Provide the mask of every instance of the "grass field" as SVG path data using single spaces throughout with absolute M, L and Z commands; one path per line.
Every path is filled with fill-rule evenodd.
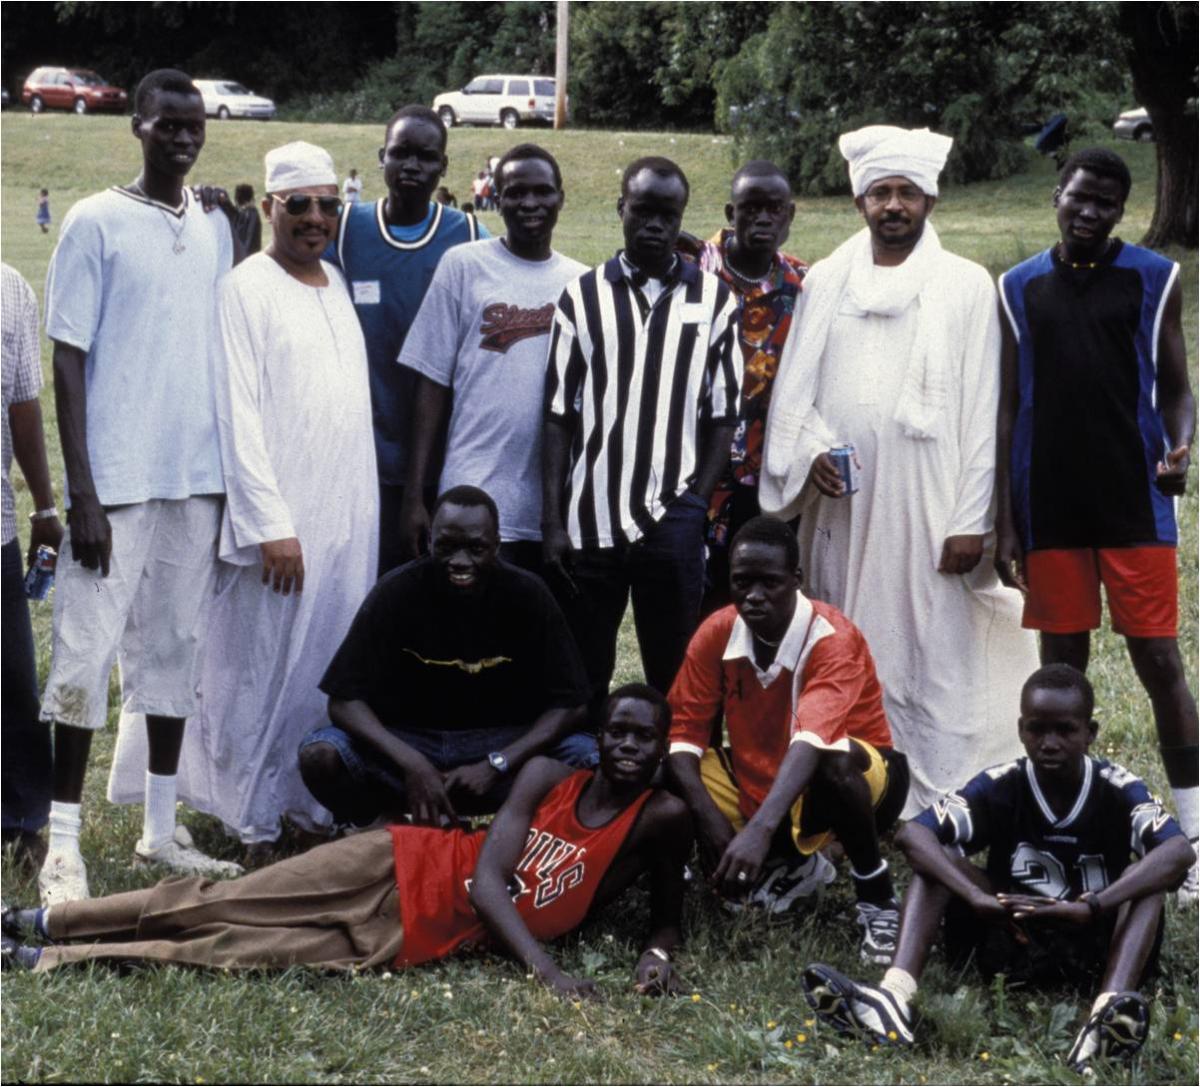
M 687 901 L 688 943 L 681 959 L 690 994 L 667 1002 L 638 998 L 630 991 L 630 974 L 648 912 L 638 892 L 556 950 L 568 970 L 595 976 L 607 1000 L 594 1007 L 561 1004 L 502 960 L 466 960 L 394 975 L 327 977 L 299 970 L 273 976 L 139 969 L 124 978 L 102 968 L 3 979 L 3 1082 L 342 1082 L 1052 1083 L 1077 1081 L 1059 1063 L 1091 998 L 981 987 L 973 976 L 954 977 L 935 956 L 922 991 L 920 1045 L 906 1052 L 880 1051 L 838 1040 L 812 1023 L 798 990 L 798 969 L 816 957 L 858 973 L 849 892 L 842 880 L 804 919 L 771 924 L 759 917 L 728 918 L 699 890 Z M 126 118 L 32 116 L 14 110 L 2 120 L 2 255 L 41 292 L 59 221 L 74 200 L 135 177 L 141 160 Z M 571 132 L 533 134 L 560 157 L 568 197 L 556 237 L 557 248 L 589 264 L 609 257 L 620 241 L 615 205 L 621 168 L 640 153 L 666 153 L 685 166 L 693 192 L 684 228 L 706 237 L 722 223 L 732 149 L 723 137 Z M 945 192 L 935 218 L 945 246 L 999 271 L 1054 241 L 1051 164 L 1039 159 L 1014 179 Z M 1101 1070 L 1096 1082 L 1197 1083 L 1197 916 L 1170 907 L 1150 1041 L 1133 1071 Z M 227 185 L 248 180 L 261 191 L 263 152 L 299 137 L 327 146 L 343 175 L 353 165 L 366 179 L 366 199 L 381 195 L 382 181 L 372 165 L 382 132 L 370 126 L 214 123 L 193 180 Z M 1096 641 L 1092 668 L 1102 729 L 1097 747 L 1164 789 L 1148 707 L 1119 640 L 1106 631 Z M 114 704 L 109 731 L 97 740 L 88 782 L 83 841 L 94 894 L 142 886 L 154 877 L 129 865 L 141 810 L 108 806 L 103 797 L 116 717 Z M 810 260 L 824 256 L 860 223 L 847 198 L 802 201 L 788 249 Z M 1181 507 L 1182 649 L 1196 690 L 1196 485 L 1194 472 Z M 482 161 L 509 146 L 510 136 L 496 129 L 452 131 L 448 185 L 463 200 Z M 1154 147 L 1124 144 L 1136 181 L 1120 235 L 1136 241 L 1148 225 L 1153 195 Z M 1189 354 L 1197 358 L 1197 254 L 1173 253 L 1183 264 Z M 213 821 L 188 813 L 185 818 L 205 847 L 231 857 L 238 854 Z M 30 903 L 37 889 L 4 859 L 4 899 Z M 33 605 L 42 676 L 48 663 L 49 604 Z M 55 479 L 62 482 L 51 390 L 42 398 Z M 35 197 L 48 187 L 56 226 L 44 237 L 34 223 Z M 629 630 L 623 635 L 617 681 L 641 678 Z M 19 525 L 30 506 L 18 472 Z

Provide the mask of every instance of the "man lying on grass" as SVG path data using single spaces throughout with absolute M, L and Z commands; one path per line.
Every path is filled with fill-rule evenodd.
M 644 871 L 650 872 L 651 932 L 635 971 L 635 987 L 642 993 L 671 993 L 679 986 L 669 957 L 679 938 L 683 866 L 692 842 L 690 819 L 682 800 L 648 786 L 665 752 L 671 714 L 663 695 L 641 684 L 615 690 L 606 703 L 597 771 L 574 771 L 548 758 L 536 757 L 522 769 L 511 793 L 488 830 L 446 830 L 406 825 L 359 833 L 224 883 L 195 878 L 167 880 L 152 888 L 36 910 L 4 910 L 4 963 L 44 971 L 69 963 L 96 959 L 169 962 L 221 968 L 284 968 L 301 963 L 328 969 L 418 964 L 489 945 L 508 952 L 557 993 L 578 998 L 596 995 L 592 980 L 565 975 L 539 943 L 577 928 L 593 909 L 612 900 Z M 42 948 L 21 943 L 30 934 L 52 941 Z
M 1141 1047 L 1148 1032 L 1149 1006 L 1137 990 L 1155 964 L 1161 939 L 1164 892 L 1180 883 L 1195 857 L 1187 838 L 1139 779 L 1120 766 L 1087 755 L 1096 734 L 1093 689 L 1084 675 L 1066 664 L 1052 664 L 1037 670 L 1023 686 L 1018 730 L 1028 756 L 984 771 L 906 824 L 896 837 L 915 873 L 905 897 L 895 957 L 878 988 L 856 983 L 827 965 L 811 964 L 803 975 L 806 997 L 820 1017 L 838 1029 L 862 1034 L 877 1042 L 911 1044 L 914 1039 L 911 1001 L 944 913 L 948 957 L 964 959 L 973 952 L 985 978 L 1003 972 L 1011 983 L 1099 985 L 1100 993 L 1066 1060 L 1079 1073 L 1097 1060 L 1129 1057 Z M 962 855 L 988 848 L 987 868 L 976 867 Z

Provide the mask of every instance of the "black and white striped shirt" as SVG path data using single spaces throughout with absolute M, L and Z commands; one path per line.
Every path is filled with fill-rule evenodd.
M 736 423 L 738 411 L 738 369 L 734 361 L 737 301 L 724 282 L 679 259 L 652 305 L 626 274 L 619 255 L 571 283 L 560 297 L 554 318 L 547 369 L 546 412 L 553 417 L 577 419 L 566 491 L 566 528 L 575 547 L 606 547 L 637 540 L 652 528 L 670 503 L 687 488 L 696 473 L 699 430 L 708 423 Z

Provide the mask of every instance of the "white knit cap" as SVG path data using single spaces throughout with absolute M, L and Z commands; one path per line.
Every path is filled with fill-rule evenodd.
M 331 156 L 322 148 L 304 141 L 294 141 L 270 151 L 265 155 L 265 191 L 269 193 L 337 183 L 337 176 Z
M 839 139 L 839 149 L 848 163 L 854 197 L 862 196 L 872 184 L 883 177 L 904 176 L 929 196 L 938 197 L 938 178 L 953 144 L 953 138 L 930 131 L 928 128 L 909 130 L 893 126 L 873 125 L 842 135 Z

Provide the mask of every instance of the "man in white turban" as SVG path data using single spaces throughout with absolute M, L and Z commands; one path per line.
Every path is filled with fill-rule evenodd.
M 317 685 L 375 578 L 377 562 L 378 494 L 365 343 L 345 281 L 336 268 L 321 259 L 336 229 L 341 204 L 333 161 L 324 149 L 299 140 L 267 152 L 264 209 L 272 228 L 272 243 L 224 278 L 220 287 L 218 349 L 214 361 L 219 436 L 227 497 L 219 545 L 220 568 L 199 683 L 200 718 L 185 740 L 179 778 L 179 799 L 218 818 L 247 844 L 277 839 L 284 817 L 310 830 L 327 826 L 332 816 L 314 800 L 299 775 L 297 752 L 301 738 L 326 722 L 326 699 Z M 110 783 L 110 795 L 127 791 L 125 747 L 143 731 L 123 729 Z
M 905 816 L 921 811 L 962 778 L 1021 753 L 1010 709 L 1018 700 L 1022 679 L 1037 667 L 1035 643 L 1020 627 L 1021 597 L 999 585 L 991 561 L 981 561 L 993 542 L 995 439 L 1000 343 L 995 290 L 985 269 L 944 250 L 928 218 L 938 198 L 938 179 L 953 141 L 932 131 L 872 126 L 842 136 L 839 144 L 866 227 L 811 269 L 805 282 L 804 308 L 784 348 L 767 427 L 760 499 L 763 510 L 787 518 L 800 514 L 801 561 L 808 595 L 837 606 L 864 632 L 875 659 L 897 748 L 909 757 L 912 781 Z M 860 471 L 858 492 L 848 495 L 828 450 L 839 443 L 853 443 Z

